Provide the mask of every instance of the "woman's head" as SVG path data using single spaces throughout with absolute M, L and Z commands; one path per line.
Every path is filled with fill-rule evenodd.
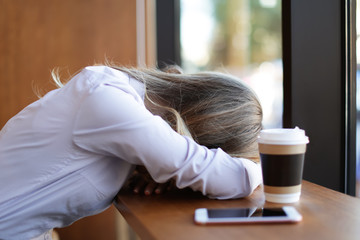
M 230 155 L 238 157 L 257 158 L 258 153 L 256 139 L 259 132 L 262 126 L 262 110 L 256 94 L 240 80 L 229 75 L 212 72 L 207 72 L 192 74 L 182 74 L 180 68 L 168 68 L 166 72 L 156 70 L 142 69 L 144 70 L 117 68 L 126 72 L 136 79 L 144 82 L 146 89 L 145 103 L 149 110 L 165 119 L 175 130 L 184 135 L 190 135 L 196 142 L 209 148 L 221 148 Z

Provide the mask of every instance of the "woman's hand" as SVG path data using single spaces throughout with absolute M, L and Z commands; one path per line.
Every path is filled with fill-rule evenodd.
M 154 194 L 160 194 L 170 189 L 174 186 L 173 181 L 171 180 L 165 183 L 158 183 L 153 180 L 150 175 L 145 168 L 141 166 L 137 166 L 132 175 L 128 181 L 127 187 L 131 189 L 135 194 L 139 194 L 143 192 L 144 194 L 148 196 Z

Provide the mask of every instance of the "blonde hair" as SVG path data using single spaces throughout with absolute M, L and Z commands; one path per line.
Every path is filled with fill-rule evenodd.
M 234 157 L 243 157 L 258 160 L 258 149 L 256 139 L 262 127 L 262 109 L 259 101 L 255 93 L 241 80 L 230 75 L 214 72 L 206 72 L 191 74 L 183 74 L 181 70 L 178 66 L 170 66 L 164 71 L 152 69 L 146 69 L 126 68 L 115 66 L 111 67 L 127 73 L 132 77 L 144 83 L 146 88 L 145 103 L 153 113 L 159 115 L 170 124 L 170 126 L 179 133 L 183 135 L 191 136 L 196 142 L 209 148 L 221 148 L 230 155 Z
M 141 82 L 145 84 L 145 104 L 149 111 L 160 116 L 176 131 L 180 134 L 193 138 L 196 142 L 209 148 L 220 148 L 233 157 L 241 157 L 258 161 L 259 157 L 257 143 L 256 139 L 262 127 L 262 109 L 259 101 L 255 93 L 243 82 L 239 79 L 229 75 L 216 72 L 204 72 L 192 74 L 184 74 L 179 66 L 169 66 L 163 71 L 147 68 L 142 69 L 138 68 L 127 68 L 107 63 L 108 66 L 126 73 Z M 58 72 L 56 70 L 51 73 L 53 78 L 58 87 L 62 87 L 63 83 L 60 81 Z

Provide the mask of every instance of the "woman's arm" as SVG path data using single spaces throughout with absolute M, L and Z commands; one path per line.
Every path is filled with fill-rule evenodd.
M 232 158 L 220 149 L 209 149 L 196 143 L 191 139 L 178 134 L 161 118 L 152 114 L 124 88 L 131 87 L 123 84 L 118 85 L 104 84 L 95 89 L 84 99 L 78 114 L 74 131 L 74 142 L 80 147 L 96 154 L 114 156 L 136 165 L 141 165 L 145 167 L 156 182 L 163 183 L 171 179 L 175 180 L 176 186 L 180 188 L 189 187 L 206 195 L 213 198 L 237 198 L 249 195 L 261 181 L 261 173 L 258 165 L 248 160 Z

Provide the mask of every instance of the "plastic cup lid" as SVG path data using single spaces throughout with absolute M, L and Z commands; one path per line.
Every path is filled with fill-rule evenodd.
M 259 136 L 258 137 L 258 141 L 259 143 L 270 144 L 288 145 L 299 144 L 305 144 L 309 143 L 309 138 L 305 135 L 305 131 L 297 127 L 293 128 L 286 128 L 266 129 L 261 131 Z

